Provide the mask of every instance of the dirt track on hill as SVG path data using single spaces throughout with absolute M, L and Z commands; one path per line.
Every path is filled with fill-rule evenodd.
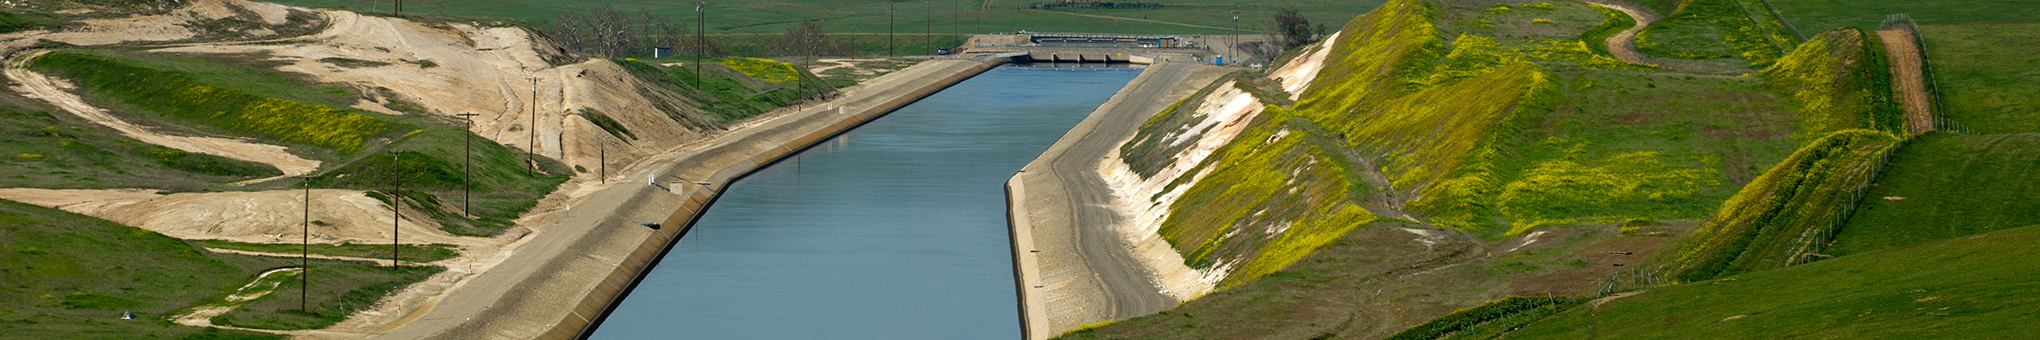
M 1923 62 L 1913 32 L 1903 27 L 1893 27 L 1876 31 L 1884 42 L 1893 78 L 1894 95 L 1898 97 L 1905 108 L 1909 132 L 1915 136 L 1935 129 L 1931 108 L 1931 99 L 1927 91 L 1923 69 Z
M 1622 31 L 1608 39 L 1605 43 L 1610 52 L 1619 59 L 1634 64 L 1658 66 L 1649 60 L 1634 47 L 1634 36 L 1654 21 L 1641 12 L 1626 5 L 1598 2 L 1591 3 L 1617 10 L 1628 15 L 1636 21 L 1636 25 Z

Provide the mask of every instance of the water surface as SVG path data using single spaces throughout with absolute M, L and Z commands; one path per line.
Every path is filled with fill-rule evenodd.
M 1020 334 L 1005 209 L 1004 182 L 1139 73 L 1139 69 L 1000 67 L 965 81 L 732 184 L 685 237 L 596 330 L 594 339 L 1013 339 Z

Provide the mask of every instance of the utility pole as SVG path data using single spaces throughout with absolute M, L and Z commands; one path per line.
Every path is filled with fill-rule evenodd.
M 401 17 L 401 10 L 403 2 L 402 0 L 394 0 L 393 11 L 393 16 Z
M 958 1 L 952 0 L 952 37 L 960 34 L 960 5 Z
M 1235 10 L 1232 11 L 1232 19 L 1233 25 L 1231 34 L 1234 42 L 1232 43 L 1229 51 L 1223 54 L 1230 54 L 1239 50 L 1238 44 L 1239 44 L 1238 24 L 1239 16 L 1238 5 L 1234 4 Z M 1234 55 L 1237 64 L 1238 55 Z
M 473 126 L 472 117 L 478 115 L 474 113 L 463 113 L 457 115 L 464 118 L 467 126 L 466 140 L 464 148 L 464 170 L 463 213 L 463 217 L 472 216 L 470 209 L 472 182 L 472 138 L 474 135 L 472 131 Z
M 696 63 L 694 63 L 695 73 L 695 87 L 697 92 L 705 92 L 701 90 L 701 70 L 702 58 L 706 53 L 707 44 L 705 38 L 705 2 L 696 2 L 697 6 L 697 50 Z
M 856 28 L 857 24 L 850 23 L 849 42 L 850 53 L 849 57 L 855 59 L 860 51 L 856 44 L 856 38 L 859 34 Z
M 932 1 L 924 1 L 924 48 L 933 48 L 934 44 L 932 44 Z M 933 52 L 928 50 L 924 50 L 924 52 Z
M 888 2 L 888 57 L 896 56 L 896 46 L 894 42 L 895 28 L 895 2 Z
M 535 153 L 536 141 L 535 136 L 538 128 L 536 125 L 536 113 L 538 94 L 537 81 L 540 79 L 535 75 L 531 78 L 532 82 L 532 96 L 531 100 L 529 134 L 527 146 L 528 155 L 527 160 L 527 175 L 535 175 Z
M 391 151 L 393 158 L 392 181 L 394 188 L 391 197 L 391 205 L 393 213 L 393 223 L 392 234 L 393 238 L 392 249 L 392 269 L 399 268 L 400 264 L 398 256 L 400 245 L 400 224 L 401 220 L 400 211 L 402 203 L 401 182 L 402 169 L 401 168 L 401 158 L 402 151 Z
M 310 185 L 310 179 L 315 176 L 307 174 L 296 176 L 304 180 L 305 191 L 304 189 L 305 198 L 303 234 L 301 240 L 302 244 L 301 263 L 301 267 L 303 271 L 300 273 L 301 281 L 301 305 L 300 310 L 308 312 L 309 266 L 308 256 L 309 254 L 309 228 L 311 221 L 309 217 Z

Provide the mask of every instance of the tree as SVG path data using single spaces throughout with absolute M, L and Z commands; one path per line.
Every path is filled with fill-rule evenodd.
M 1276 42 L 1281 50 L 1287 50 L 1307 45 L 1316 41 L 1319 37 L 1318 30 L 1322 30 L 1322 27 L 1315 30 L 1306 18 L 1294 9 L 1287 9 L 1276 12 L 1273 16 L 1274 25 L 1270 30 L 1271 41 Z
M 653 46 L 678 47 L 683 44 L 692 43 L 692 39 L 686 39 L 688 32 L 687 26 L 676 23 L 670 18 L 652 16 L 647 10 L 641 9 L 634 14 L 625 13 L 608 6 L 601 6 L 584 13 L 562 13 L 553 20 L 540 24 L 546 34 L 566 49 L 578 53 L 609 57 L 621 57 L 650 54 Z
M 770 52 L 776 56 L 835 56 L 850 55 L 851 47 L 846 43 L 827 40 L 827 35 L 820 25 L 813 21 L 806 21 L 798 25 L 788 29 L 782 37 L 774 43 Z

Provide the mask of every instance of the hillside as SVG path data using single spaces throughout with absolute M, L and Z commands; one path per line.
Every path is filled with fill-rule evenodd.
M 1733 277 L 1650 289 L 1626 297 L 1600 300 L 1507 333 L 1510 339 L 1676 339 L 1701 338 L 2014 338 L 2040 331 L 2032 322 L 2035 286 L 2028 278 L 2040 274 L 2040 249 L 2031 245 L 2040 241 L 2040 227 L 2023 227 L 1902 247 Z
M 1125 171 L 1142 179 L 1146 202 L 1171 208 L 1147 213 L 1191 268 L 1225 275 L 1216 292 L 1167 312 L 1072 332 L 1064 338 L 1374 338 L 1409 329 L 1396 338 L 1488 338 L 1574 307 L 1579 300 L 1502 300 L 1507 296 L 1601 296 L 1650 287 L 1749 275 L 1920 242 L 1985 233 L 2020 225 L 2024 171 L 2003 167 L 2028 158 L 2023 134 L 1980 136 L 1917 133 L 1962 124 L 1961 116 L 1937 119 L 1935 105 L 1974 105 L 1974 100 L 1921 104 L 1902 84 L 1922 75 L 1899 69 L 1898 42 L 1856 27 L 1801 35 L 1761 1 L 1641 1 L 1646 25 L 1635 44 L 1655 65 L 1633 65 L 1614 60 L 1622 45 L 1593 46 L 1634 22 L 1619 12 L 1579 5 L 1466 1 L 1392 2 L 1356 19 L 1331 40 L 1322 70 L 1286 103 L 1281 69 L 1258 80 L 1224 81 L 1157 115 L 1123 150 Z M 1966 26 L 1956 49 L 1930 43 L 1947 27 L 1926 25 L 1928 82 L 1994 92 L 2023 91 L 1978 81 L 2019 76 L 1970 57 L 1969 53 L 2003 53 L 2004 47 L 1982 47 L 1979 34 L 2002 36 L 2017 25 L 1994 25 L 1995 31 Z M 1229 86 L 1254 95 L 1259 105 L 1237 106 Z M 1413 238 L 1426 247 L 1397 253 L 1394 243 Z M 1349 205 L 1367 213 L 1335 221 Z M 1403 238 L 1377 229 L 1402 224 Z M 1579 250 L 1614 248 L 1615 257 Z M 1968 72 L 1948 77 L 1942 65 Z M 1946 53 L 1965 54 L 1955 62 L 1941 59 Z
M 614 182 L 634 163 L 723 133 L 752 119 L 833 94 L 836 86 L 795 65 L 775 60 L 739 58 L 714 59 L 700 89 L 678 61 L 615 60 L 567 54 L 536 33 L 517 26 L 439 17 L 379 17 L 237 0 L 208 0 L 124 5 L 63 1 L 22 5 L 0 37 L 11 85 L 0 97 L 0 130 L 22 137 L 0 142 L 0 169 L 12 170 L 0 183 L 0 198 L 41 217 L 0 223 L 7 228 L 45 227 L 83 221 L 154 235 L 200 257 L 179 272 L 212 273 L 221 277 L 162 275 L 159 287 L 180 287 L 172 296 L 126 287 L 116 301 L 149 300 L 134 322 L 152 327 L 104 329 L 112 336 L 231 338 L 249 334 L 176 326 L 227 326 L 276 330 L 323 329 L 345 331 L 387 326 L 403 304 L 429 301 L 508 255 L 531 230 L 524 219 L 563 209 L 577 196 Z M 77 273 L 19 272 L 40 264 L 6 265 L 24 295 L 112 291 L 107 287 L 38 286 L 34 283 Z M 92 328 L 60 323 L 20 322 L 11 329 L 58 338 L 100 336 Z M 89 267 L 118 268 L 163 254 L 98 255 L 66 252 L 69 259 L 90 259 Z M 0 319 L 35 321 L 76 313 L 24 304 L 34 310 L 0 309 Z M 311 310 L 300 310 L 297 295 L 262 294 L 300 288 L 292 276 L 313 276 Z M 278 256 L 297 253 L 300 237 L 313 241 L 314 262 L 308 271 Z M 107 242 L 93 247 L 152 249 L 139 238 L 93 237 Z M 388 269 L 394 237 L 406 267 Z M 26 251 L 58 247 L 30 242 Z

